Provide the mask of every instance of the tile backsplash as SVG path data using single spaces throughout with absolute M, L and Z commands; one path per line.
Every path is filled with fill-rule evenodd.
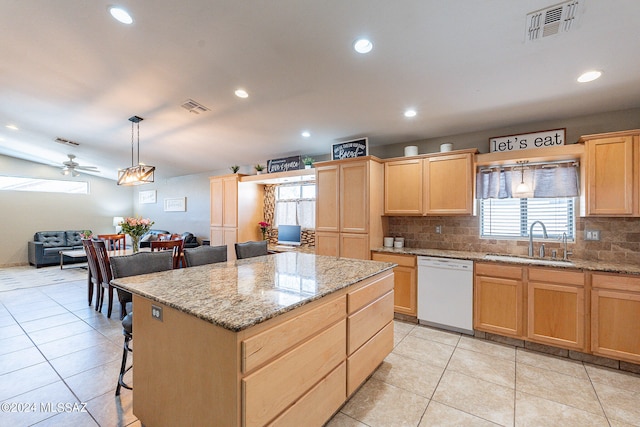
M 466 216 L 452 217 L 389 217 L 389 236 L 404 237 L 406 247 L 430 249 L 456 250 L 519 255 L 528 255 L 528 239 L 487 239 L 479 237 L 479 216 Z M 586 218 L 576 217 L 576 242 L 568 242 L 568 249 L 574 253 L 569 257 L 585 260 L 599 260 L 611 262 L 640 263 L 640 218 Z M 544 242 L 548 257 L 552 250 L 557 249 L 558 257 L 562 257 L 562 243 L 557 240 L 549 239 Z M 584 241 L 584 229 L 600 230 L 600 241 Z M 441 234 L 436 233 L 436 226 L 441 226 Z M 537 249 L 541 242 L 536 240 L 533 245 Z

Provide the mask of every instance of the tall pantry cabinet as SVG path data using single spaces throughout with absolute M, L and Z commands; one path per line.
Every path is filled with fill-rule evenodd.
M 236 260 L 234 243 L 262 239 L 258 223 L 263 220 L 263 207 L 264 191 L 262 186 L 254 183 L 244 183 L 239 181 L 242 175 L 236 174 L 210 177 L 210 201 L 211 205 L 210 218 L 210 237 L 212 246 L 227 245 L 228 260 Z
M 384 165 L 378 158 L 371 156 L 317 163 L 315 163 L 317 196 L 316 201 L 316 254 L 361 259 L 371 259 L 371 248 L 381 246 L 387 219 L 383 218 L 384 204 L 382 189 L 384 185 Z

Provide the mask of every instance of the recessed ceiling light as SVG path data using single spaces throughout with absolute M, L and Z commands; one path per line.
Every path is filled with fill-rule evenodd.
M 310 132 L 308 131 L 304 131 L 300 134 L 304 137 L 307 138 L 311 136 Z
M 235 91 L 235 95 L 240 98 L 248 98 L 249 95 L 247 91 L 243 89 L 238 89 Z
M 584 73 L 578 77 L 577 81 L 581 83 L 590 82 L 597 79 L 602 75 L 602 71 L 593 70 Z
M 416 111 L 412 109 L 409 109 L 405 111 L 404 114 L 405 117 L 410 118 L 414 117 L 418 114 L 417 113 Z
M 364 54 L 368 53 L 373 49 L 373 45 L 371 41 L 363 38 L 364 39 L 359 39 L 354 42 L 354 49 L 359 53 Z
M 7 127 L 6 128 L 17 131 L 18 130 L 20 129 L 15 125 L 13 124 L 9 124 L 5 126 Z
M 114 6 L 113 6 L 109 8 L 109 11 L 113 18 L 114 18 L 118 21 L 124 24 L 131 24 L 133 23 L 133 19 L 129 13 L 125 10 L 122 8 Z

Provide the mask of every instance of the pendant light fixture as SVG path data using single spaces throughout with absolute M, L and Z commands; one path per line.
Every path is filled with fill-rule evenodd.
M 139 148 L 139 122 L 143 120 L 143 118 L 136 116 L 132 116 L 127 120 L 131 121 L 131 167 L 118 170 L 118 178 L 117 185 L 137 185 L 150 183 L 154 183 L 154 176 L 155 166 L 151 166 L 140 163 Z M 137 128 L 137 156 L 138 164 L 134 165 L 134 123 Z
M 516 189 L 516 193 L 527 193 L 531 191 L 530 187 L 524 181 L 524 171 L 526 167 L 524 166 L 529 162 L 525 160 L 526 161 L 517 161 L 516 163 L 520 164 L 521 176 L 521 183 L 519 183 Z

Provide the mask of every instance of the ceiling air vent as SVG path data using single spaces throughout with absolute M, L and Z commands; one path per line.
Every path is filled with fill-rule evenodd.
M 66 145 L 75 147 L 81 145 L 78 143 L 73 141 L 58 137 L 56 137 L 55 140 L 55 142 Z
M 567 32 L 571 29 L 575 19 L 579 1 L 575 0 L 570 0 L 559 4 L 527 14 L 526 23 L 526 41 L 531 41 L 540 39 L 558 34 Z
M 181 106 L 183 108 L 187 110 L 192 113 L 199 114 L 202 112 L 210 111 L 210 109 L 199 103 L 191 99 L 186 100 Z

